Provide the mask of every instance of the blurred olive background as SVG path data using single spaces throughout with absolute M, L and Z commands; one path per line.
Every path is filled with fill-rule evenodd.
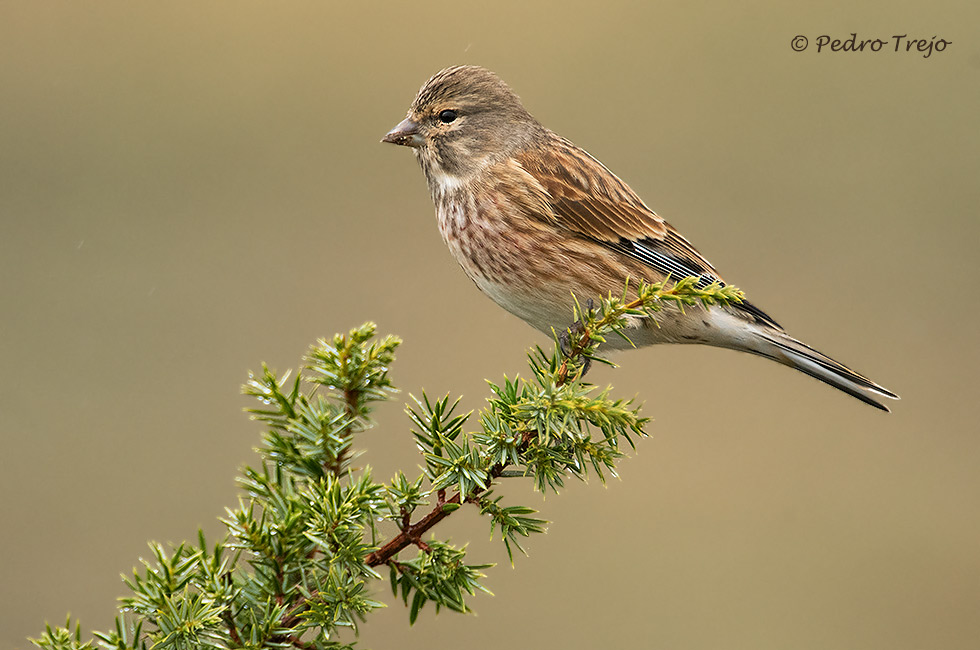
M 215 537 L 222 508 L 236 503 L 235 471 L 254 457 L 261 429 L 244 415 L 240 384 L 263 360 L 281 370 L 295 367 L 313 339 L 371 320 L 406 340 L 391 374 L 405 393 L 378 412 L 379 427 L 361 441 L 379 478 L 419 463 L 401 406 L 411 392 L 463 394 L 466 408 L 480 408 L 488 379 L 523 371 L 525 349 L 546 339 L 481 296 L 457 267 L 440 241 L 422 174 L 408 150 L 378 143 L 429 76 L 448 64 L 477 63 L 498 71 L 542 122 L 590 150 L 687 235 L 724 274 L 795 334 L 904 396 L 887 416 L 787 368 L 724 350 L 665 346 L 618 356 L 620 370 L 598 368 L 592 380 L 644 401 L 651 434 L 608 487 L 576 485 L 544 501 L 520 481 L 506 487 L 554 523 L 512 568 L 475 513 L 459 514 L 437 531 L 471 547 L 473 561 L 500 561 L 486 582 L 496 595 L 472 600 L 477 616 L 425 613 L 413 629 L 383 583 L 377 593 L 392 605 L 371 617 L 360 638 L 366 647 L 443 647 L 860 648 L 975 648 L 980 635 L 980 437 L 977 424 L 980 87 L 980 10 L 968 2 L 837 2 L 803 8 L 782 3 L 603 3 L 51 2 L 0 2 L 0 436 L 0 648 L 16 648 L 70 611 L 87 630 L 108 628 L 124 586 L 119 579 L 147 553 L 146 541 L 193 539 L 199 525 Z M 817 35 L 848 36 L 863 38 L 900 34 L 953 41 L 942 53 L 816 53 Z M 797 33 L 810 37 L 810 49 L 798 54 L 789 45 Z

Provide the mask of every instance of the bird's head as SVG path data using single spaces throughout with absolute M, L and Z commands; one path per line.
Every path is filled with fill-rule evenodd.
M 488 165 L 507 156 L 525 144 L 542 128 L 524 108 L 518 96 L 493 72 L 478 66 L 456 66 L 442 70 L 424 84 L 412 104 L 405 119 L 384 136 L 382 142 L 408 146 L 413 148 L 431 182 L 434 175 L 443 175 L 459 179 L 475 174 Z

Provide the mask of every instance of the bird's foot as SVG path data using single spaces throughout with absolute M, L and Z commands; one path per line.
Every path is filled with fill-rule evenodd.
M 573 360 L 574 355 L 580 357 L 572 362 L 577 365 L 581 363 L 581 371 L 577 378 L 582 379 L 591 367 L 592 361 L 590 357 L 581 357 L 581 350 L 577 347 L 582 334 L 586 331 L 584 326 L 581 321 L 577 321 L 561 332 L 558 337 L 559 348 L 563 358 L 567 360 Z M 591 299 L 589 306 L 591 310 Z

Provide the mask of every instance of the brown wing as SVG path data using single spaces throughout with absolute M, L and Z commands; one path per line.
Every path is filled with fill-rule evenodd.
M 710 263 L 677 231 L 643 203 L 633 190 L 597 160 L 570 142 L 555 135 L 546 147 L 536 148 L 518 155 L 517 160 L 524 170 L 534 178 L 546 192 L 552 218 L 559 224 L 647 265 L 663 274 L 678 279 L 689 276 L 700 276 L 702 286 L 722 280 Z M 777 324 L 763 312 L 748 302 L 737 306 L 756 320 L 778 328 Z
M 652 210 L 622 181 L 598 161 L 568 141 L 555 136 L 547 148 L 536 149 L 518 156 L 519 163 L 547 192 L 555 221 L 601 243 L 630 248 L 630 244 L 639 244 L 645 251 L 632 256 L 676 278 L 681 266 L 686 275 L 711 275 L 713 279 L 719 279 L 715 270 L 684 237 Z

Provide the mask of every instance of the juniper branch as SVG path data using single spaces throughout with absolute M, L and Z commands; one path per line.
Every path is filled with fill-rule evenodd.
M 590 464 L 598 478 L 615 471 L 619 440 L 642 434 L 645 420 L 629 401 L 615 400 L 581 380 L 590 361 L 603 361 L 596 353 L 608 334 L 622 335 L 641 318 L 654 319 L 663 308 L 737 303 L 742 299 L 739 290 L 719 284 L 700 286 L 696 277 L 674 283 L 638 284 L 585 309 L 576 304 L 573 326 L 556 338 L 554 353 L 534 349 L 529 356 L 533 379 L 507 380 L 491 387 L 495 397 L 480 415 L 481 431 L 467 435 L 462 428 L 471 414 L 453 415 L 457 401 L 420 399 L 409 413 L 425 463 L 422 476 L 412 481 L 399 472 L 389 485 L 373 482 L 368 468 L 352 471 L 354 437 L 369 428 L 372 404 L 395 392 L 386 375 L 399 339 L 389 337 L 372 342 L 376 330 L 372 323 L 312 346 L 304 371 L 291 380 L 266 368 L 249 378 L 244 391 L 263 403 L 251 415 L 266 424 L 260 468 L 245 467 L 239 481 L 247 496 L 223 519 L 229 535 L 209 550 L 201 534 L 198 546 L 183 544 L 167 549 L 152 543 L 153 556 L 127 582 L 134 595 L 122 600 L 128 614 L 117 618 L 115 631 L 94 634 L 103 647 L 118 650 L 180 650 L 202 647 L 289 647 L 323 650 L 350 649 L 333 638 L 344 627 L 355 631 L 368 612 L 384 604 L 367 597 L 368 581 L 381 578 L 372 567 L 388 565 L 394 591 L 409 605 L 412 623 L 426 602 L 461 612 L 469 611 L 464 598 L 486 588 L 480 583 L 485 565 L 464 564 L 465 550 L 425 536 L 465 503 L 475 504 L 491 521 L 491 535 L 498 528 L 509 555 L 519 536 L 543 532 L 545 521 L 531 517 L 532 508 L 503 504 L 491 491 L 499 478 L 516 475 L 533 476 L 538 490 L 559 489 L 565 476 L 586 477 Z M 95 646 L 82 642 L 78 625 L 69 620 L 64 627 L 48 628 L 34 644 L 49 650 L 87 650 Z M 398 532 L 381 544 L 375 524 L 382 516 L 395 523 Z M 420 549 L 414 559 L 395 558 L 410 545 Z

